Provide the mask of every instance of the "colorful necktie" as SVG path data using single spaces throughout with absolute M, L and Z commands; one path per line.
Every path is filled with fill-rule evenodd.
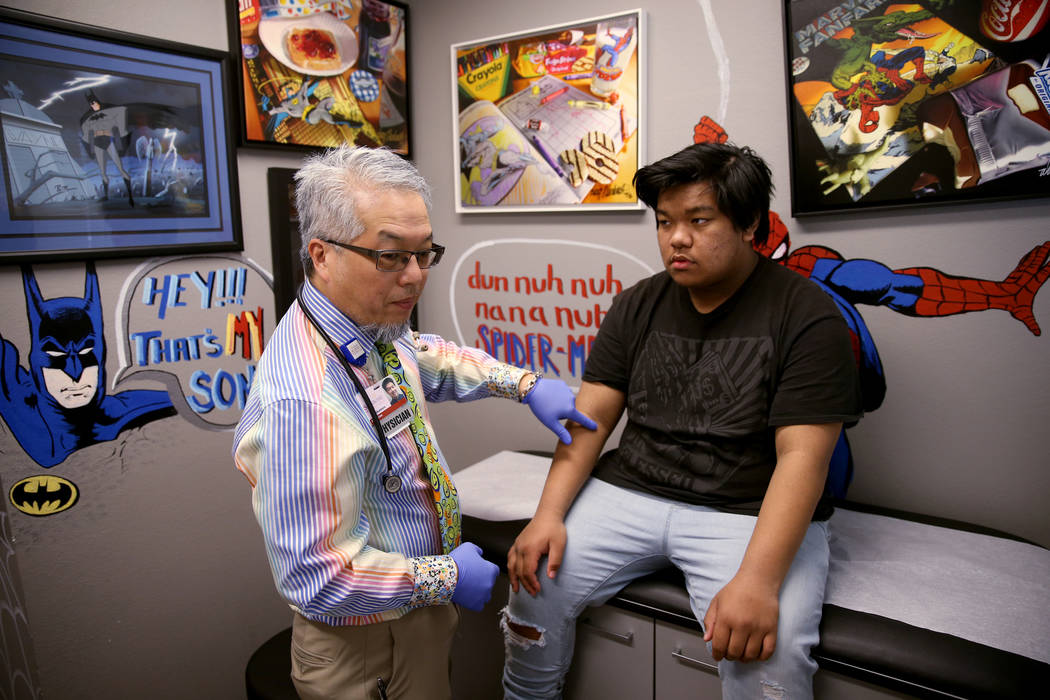
M 461 540 L 461 518 L 458 497 L 455 487 L 447 473 L 442 466 L 435 448 L 425 426 L 420 406 L 415 399 L 413 391 L 406 381 L 401 363 L 395 347 L 389 343 L 377 341 L 376 346 L 384 363 L 385 371 L 394 376 L 405 395 L 412 410 L 413 418 L 409 428 L 428 474 L 438 515 L 444 553 L 449 553 L 459 545 Z

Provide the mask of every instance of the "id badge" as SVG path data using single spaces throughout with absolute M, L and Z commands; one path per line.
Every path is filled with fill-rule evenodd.
M 396 377 L 392 375 L 387 375 L 374 384 L 366 388 L 366 393 L 380 420 L 380 425 L 384 435 L 388 439 L 394 435 L 408 428 L 412 422 L 413 416 L 412 408 L 407 399 L 404 388 L 399 383 Z

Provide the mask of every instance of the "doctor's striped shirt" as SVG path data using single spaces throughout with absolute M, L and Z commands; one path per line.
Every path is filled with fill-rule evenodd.
M 234 462 L 251 484 L 253 509 L 260 525 L 277 590 L 293 609 L 309 619 L 333 625 L 358 625 L 396 619 L 415 607 L 449 602 L 457 579 L 456 564 L 442 550 L 437 515 L 429 481 L 410 431 L 405 430 L 387 439 L 394 471 L 402 480 L 402 488 L 391 495 L 382 486 L 388 466 L 369 413 L 344 368 L 296 302 L 278 324 L 260 360 L 234 440 Z M 411 390 L 421 401 L 424 420 L 440 456 L 440 448 L 429 417 L 425 401 L 467 401 L 490 396 L 517 397 L 517 386 L 525 370 L 499 362 L 478 349 L 463 348 L 435 336 L 406 334 L 394 343 Z M 307 282 L 303 288 L 305 304 L 339 348 L 357 337 L 368 354 L 363 366 L 352 368 L 365 388 L 383 379 L 383 366 L 372 336 L 353 323 Z

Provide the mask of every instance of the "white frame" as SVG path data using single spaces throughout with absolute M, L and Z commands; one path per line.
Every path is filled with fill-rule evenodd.
M 635 195 L 635 202 L 609 202 L 557 204 L 522 204 L 464 205 L 461 191 L 459 134 L 460 98 L 457 69 L 457 52 L 463 50 L 547 35 L 609 20 L 634 15 L 637 29 L 637 43 L 634 55 L 637 70 L 636 103 L 636 127 L 628 139 L 633 139 L 637 157 L 634 172 L 645 164 L 646 109 L 645 86 L 647 41 L 646 35 L 645 12 L 639 8 L 500 35 L 456 43 L 450 46 L 451 100 L 453 136 L 452 141 L 455 189 L 455 209 L 456 213 L 475 214 L 521 212 L 544 212 L 548 211 L 567 212 L 606 211 L 612 210 L 633 211 L 644 209 L 644 203 Z

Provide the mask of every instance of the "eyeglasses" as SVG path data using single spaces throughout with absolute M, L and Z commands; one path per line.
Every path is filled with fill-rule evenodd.
M 318 239 L 322 241 L 361 254 L 374 260 L 378 271 L 401 271 L 407 267 L 411 258 L 415 257 L 418 266 L 423 270 L 434 266 L 440 261 L 445 251 L 444 246 L 434 244 L 427 250 L 416 251 L 393 249 L 370 249 L 323 238 Z

